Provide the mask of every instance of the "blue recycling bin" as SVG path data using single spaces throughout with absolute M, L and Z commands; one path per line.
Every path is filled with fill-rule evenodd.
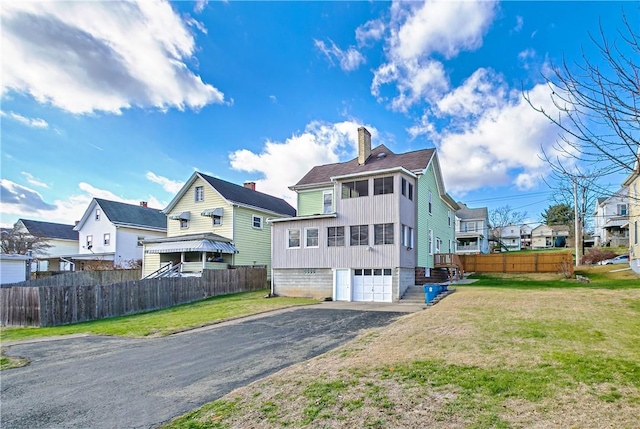
M 435 298 L 438 294 L 437 290 L 436 285 L 431 284 L 427 284 L 423 286 L 423 288 L 425 295 L 425 303 L 429 303 L 435 299 Z

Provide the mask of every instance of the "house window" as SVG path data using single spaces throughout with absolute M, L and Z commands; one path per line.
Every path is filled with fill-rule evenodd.
M 431 214 L 432 214 L 432 193 L 430 190 L 428 193 L 428 213 Z
M 101 211 L 100 209 L 96 209 L 95 214 L 95 220 L 98 221 L 100 220 L 101 216 Z
M 105 233 L 103 237 L 103 241 L 105 246 L 109 246 L 110 244 L 110 233 Z
M 638 238 L 638 221 L 634 221 L 634 244 L 637 245 L 639 241 Z
M 436 237 L 436 242 L 435 240 L 436 245 L 435 252 L 437 254 L 441 253 L 442 240 L 440 238 Z
M 324 191 L 323 194 L 323 213 L 332 213 L 333 211 L 333 191 Z
M 196 186 L 195 189 L 194 201 L 196 202 L 200 202 L 204 201 L 204 190 L 203 186 Z
M 288 229 L 287 232 L 287 248 L 300 248 L 300 230 L 298 229 Z
M 448 226 L 451 226 L 452 222 L 451 210 L 448 210 Z
M 263 220 L 261 216 L 257 216 L 253 215 L 252 218 L 252 223 L 253 227 L 258 229 L 262 229 L 262 220 Z
M 432 255 L 434 250 L 433 247 L 433 230 L 429 229 L 428 234 L 428 243 L 429 255 Z
M 214 226 L 218 226 L 222 225 L 222 216 L 218 216 L 214 215 L 213 217 L 212 215 L 212 225 Z
M 357 246 L 368 245 L 368 225 L 358 225 L 350 227 L 350 246 Z
M 464 225 L 464 232 L 475 232 L 476 230 L 476 223 L 474 222 L 465 222 Z
M 405 246 L 410 249 L 413 248 L 414 237 L 413 234 L 413 228 L 410 227 L 406 225 L 402 225 L 403 234 L 402 235 L 402 245 Z
M 189 227 L 189 220 L 187 219 L 180 219 L 180 229 L 188 229 Z
M 625 204 L 619 204 L 618 203 L 617 208 L 618 215 L 622 216 L 626 216 L 628 214 L 627 209 L 627 205 Z
M 406 196 L 407 181 L 405 178 L 401 178 L 401 194 L 404 196 Z
M 409 183 L 408 184 L 408 198 L 409 200 L 413 200 L 413 191 L 414 187 L 413 184 Z
M 338 227 L 327 227 L 327 247 L 336 247 L 345 245 L 344 229 L 343 225 Z
M 319 232 L 318 228 L 306 228 L 305 231 L 305 247 L 318 247 L 319 245 Z
M 90 250 L 93 246 L 93 239 L 92 235 L 87 235 L 86 238 L 86 248 Z
M 393 177 L 385 177 L 381 178 L 374 178 L 374 195 L 390 194 L 393 193 Z
M 138 236 L 137 239 L 137 245 L 138 247 L 142 247 L 143 246 L 143 242 L 145 238 L 144 236 Z
M 342 199 L 361 197 L 368 196 L 368 180 L 363 180 L 359 181 L 346 182 L 342 184 Z
M 394 243 L 394 223 L 389 223 L 387 224 L 380 224 L 374 225 L 374 245 L 390 244 Z

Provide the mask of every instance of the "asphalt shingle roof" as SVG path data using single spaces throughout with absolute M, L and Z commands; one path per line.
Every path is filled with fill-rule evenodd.
M 435 149 L 425 149 L 399 154 L 394 153 L 384 145 L 380 145 L 372 149 L 370 156 L 363 165 L 359 165 L 357 157 L 351 160 L 346 162 L 322 165 L 313 167 L 295 186 L 307 185 L 319 183 L 325 183 L 329 182 L 331 177 L 346 175 L 350 174 L 402 167 L 410 171 L 417 171 L 422 170 L 426 167 L 433 156 Z M 377 157 L 382 153 L 386 153 L 385 157 Z
M 135 205 L 95 198 L 96 202 L 100 205 L 105 215 L 113 224 L 124 224 L 134 226 L 157 228 L 166 229 L 167 225 L 167 220 L 166 215 L 159 210 L 151 208 Z
M 74 231 L 74 225 L 71 225 L 55 223 L 23 219 L 19 219 L 32 236 L 37 237 L 70 240 L 78 240 L 78 231 Z
M 459 201 L 458 204 L 461 208 L 454 213 L 459 218 L 463 220 L 474 219 L 488 219 L 488 211 L 486 207 L 473 209 L 468 207 Z
M 198 174 L 213 187 L 228 201 L 260 208 L 283 215 L 296 216 L 296 210 L 283 199 L 279 198 L 263 193 L 249 189 L 239 185 L 200 173 Z

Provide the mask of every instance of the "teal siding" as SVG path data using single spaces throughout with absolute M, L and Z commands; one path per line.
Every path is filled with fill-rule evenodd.
M 432 163 L 424 174 L 419 177 L 417 187 L 417 235 L 416 239 L 417 247 L 417 266 L 421 267 L 432 268 L 434 264 L 434 260 L 433 255 L 429 254 L 429 230 L 433 230 L 433 250 L 436 254 L 436 239 L 440 238 L 442 242 L 440 249 L 440 253 L 453 253 L 455 248 L 450 248 L 450 242 L 452 247 L 454 246 L 454 237 L 455 219 L 453 210 L 449 207 L 441 197 L 438 189 L 435 170 Z M 432 213 L 429 213 L 428 206 L 429 199 L 427 198 L 430 190 L 432 194 Z M 449 225 L 448 216 L 449 210 L 451 214 L 451 225 Z

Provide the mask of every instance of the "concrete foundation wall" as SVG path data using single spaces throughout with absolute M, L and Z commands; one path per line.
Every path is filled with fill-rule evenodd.
M 305 269 L 274 269 L 272 275 L 273 287 L 276 294 L 281 296 L 315 298 L 319 299 L 333 296 L 333 271 L 329 268 L 307 268 Z

